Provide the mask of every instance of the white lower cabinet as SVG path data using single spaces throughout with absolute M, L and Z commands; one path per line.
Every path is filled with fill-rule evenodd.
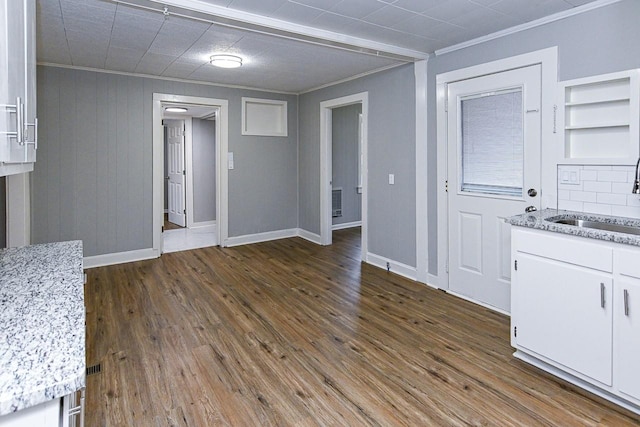
M 60 417 L 61 399 L 57 398 L 16 412 L 0 416 L 0 427 L 58 427 L 60 424 Z
M 516 356 L 522 359 L 634 411 L 640 414 L 640 269 L 640 247 L 625 245 L 550 232 L 512 227 L 512 345 L 517 349 Z
M 616 265 L 620 265 L 619 274 L 616 275 L 615 300 L 615 316 L 614 321 L 615 329 L 614 354 L 616 359 L 615 372 L 617 380 L 617 390 L 626 397 L 633 400 L 636 404 L 640 405 L 640 263 L 640 251 L 625 251 L 616 252 L 615 257 Z
M 0 427 L 84 427 L 84 419 L 85 389 L 84 388 L 61 398 L 58 398 L 27 408 L 15 412 L 0 416 Z

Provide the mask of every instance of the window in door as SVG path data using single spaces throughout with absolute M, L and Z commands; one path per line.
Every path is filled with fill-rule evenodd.
M 460 99 L 461 179 L 461 192 L 492 194 L 514 197 L 522 197 L 524 157 L 523 108 L 522 87 L 468 96 Z

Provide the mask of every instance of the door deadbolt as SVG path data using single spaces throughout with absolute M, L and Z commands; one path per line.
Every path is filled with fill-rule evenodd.
M 527 194 L 531 197 L 536 197 L 537 195 L 537 191 L 534 189 L 532 188 L 528 190 Z

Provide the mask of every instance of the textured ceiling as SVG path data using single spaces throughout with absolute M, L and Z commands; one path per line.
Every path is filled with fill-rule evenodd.
M 42 62 L 243 86 L 296 93 L 364 73 L 402 63 L 400 60 L 365 54 L 218 25 L 130 6 L 108 0 L 38 0 L 38 60 Z M 431 53 L 436 50 L 588 3 L 593 0 L 292 0 L 201 0 L 206 3 L 236 11 L 241 11 L 425 53 Z M 246 58 L 242 68 L 230 70 L 212 67 L 207 61 L 211 53 L 230 52 Z

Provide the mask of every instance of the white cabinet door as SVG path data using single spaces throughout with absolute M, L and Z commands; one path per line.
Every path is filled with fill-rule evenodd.
M 35 44 L 35 21 L 36 17 L 35 0 L 0 0 L 0 105 L 0 162 L 9 163 L 31 163 L 35 161 L 36 115 L 36 67 Z
M 60 397 L 13 413 L 0 416 L 0 427 L 59 427 L 60 419 Z
M 517 269 L 514 273 L 514 303 L 517 308 L 517 335 L 515 339 L 517 345 L 541 356 L 549 362 L 566 367 L 590 381 L 595 380 L 606 385 L 612 385 L 612 275 L 578 266 L 516 251 Z
M 25 8 L 24 26 L 25 48 L 25 78 L 24 82 L 25 86 L 24 104 L 25 118 L 25 140 L 26 144 L 23 147 L 23 155 L 20 162 L 35 162 L 35 158 L 37 145 L 37 105 L 36 46 L 36 5 L 35 0 L 24 0 Z
M 616 355 L 615 361 L 618 390 L 628 396 L 640 401 L 640 278 L 620 276 L 615 285 L 615 305 Z

